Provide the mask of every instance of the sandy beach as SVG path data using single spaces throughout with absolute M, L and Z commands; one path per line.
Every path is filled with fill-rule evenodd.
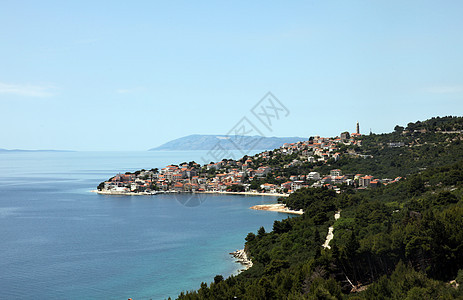
M 251 209 L 260 210 L 271 211 L 285 213 L 301 215 L 303 214 L 303 211 L 301 210 L 299 211 L 291 210 L 288 208 L 283 204 L 265 204 L 263 205 L 257 205 L 250 207 Z

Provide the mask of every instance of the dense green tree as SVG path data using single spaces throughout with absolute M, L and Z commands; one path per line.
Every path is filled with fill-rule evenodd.
M 105 186 L 105 182 L 101 182 L 98 186 L 97 189 L 101 191 L 102 190 L 103 190 Z
M 214 283 L 217 284 L 223 281 L 224 279 L 222 275 L 216 275 L 214 278 Z
M 265 237 L 266 232 L 264 227 L 262 226 L 261 226 L 258 231 L 258 233 L 257 237 L 262 238 L 264 235 Z

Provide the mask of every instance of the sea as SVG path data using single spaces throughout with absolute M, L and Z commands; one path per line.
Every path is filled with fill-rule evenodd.
M 176 298 L 180 292 L 198 289 L 202 281 L 210 284 L 216 274 L 227 277 L 238 272 L 242 268 L 229 253 L 243 247 L 247 233 L 256 232 L 261 225 L 268 231 L 272 230 L 273 222 L 290 216 L 281 213 L 251 210 L 250 206 L 267 203 L 276 203 L 277 198 L 268 196 L 165 194 L 149 196 L 116 196 L 100 195 L 92 192 L 100 182 L 106 180 L 116 174 L 143 169 L 161 168 L 169 164 L 193 161 L 201 162 L 209 153 L 204 151 L 87 152 L 0 152 L 0 299 L 161 299 Z

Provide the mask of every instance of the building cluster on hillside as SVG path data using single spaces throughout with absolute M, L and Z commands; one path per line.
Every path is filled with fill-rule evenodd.
M 325 163 L 330 159 L 339 160 L 341 154 L 339 151 L 339 145 L 354 145 L 361 146 L 361 140 L 355 138 L 359 136 L 354 133 L 351 135 L 347 132 L 340 135 L 345 137 L 326 138 L 317 136 L 311 138 L 307 141 L 290 144 L 284 144 L 280 149 L 281 153 L 285 155 L 290 155 L 294 153 L 300 153 L 302 158 L 306 159 L 310 163 L 322 162 Z M 289 167 L 297 163 L 297 161 L 287 165 Z
M 350 145 L 361 146 L 360 134 L 357 123 L 357 133 L 350 134 L 346 132 L 335 138 L 312 137 L 306 141 L 289 144 L 285 144 L 278 149 L 263 152 L 251 157 L 246 156 L 239 160 L 225 159 L 219 162 L 207 164 L 202 166 L 194 162 L 166 166 L 160 170 L 155 169 L 138 171 L 134 173 L 119 174 L 102 184 L 98 189 L 118 193 L 130 192 L 139 193 L 151 193 L 159 191 L 170 192 L 223 192 L 227 191 L 246 192 L 258 191 L 268 193 L 290 193 L 305 187 L 322 187 L 339 190 L 339 185 L 347 185 L 359 188 L 372 187 L 393 182 L 400 179 L 391 180 L 387 179 L 381 180 L 360 174 L 352 175 L 343 175 L 340 169 L 331 170 L 330 174 L 323 175 L 316 172 L 286 176 L 274 176 L 277 171 L 281 171 L 280 167 L 271 167 L 266 163 L 276 157 L 282 157 L 294 154 L 295 159 L 281 167 L 285 169 L 302 165 L 304 163 L 319 164 L 326 164 L 330 159 L 337 161 L 342 154 L 339 150 L 342 145 Z M 264 180 L 268 175 L 272 175 L 277 183 L 269 183 Z M 253 181 L 265 183 L 253 185 Z

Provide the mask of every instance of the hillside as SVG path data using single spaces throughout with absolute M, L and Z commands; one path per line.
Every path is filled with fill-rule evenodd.
M 280 147 L 282 144 L 289 143 L 293 143 L 305 140 L 308 138 L 298 137 L 273 137 L 251 136 L 238 136 L 234 135 L 229 137 L 224 135 L 190 135 L 170 141 L 160 146 L 148 150 L 151 151 L 159 151 L 164 150 L 164 151 L 187 150 L 210 150 L 217 146 L 219 142 L 221 149 L 228 150 L 268 150 Z
M 432 119 L 422 122 L 410 123 L 405 127 L 398 126 L 389 134 L 362 136 L 362 146 L 348 145 L 341 147 L 341 159 L 318 165 L 306 163 L 268 175 L 262 182 L 272 182 L 279 176 L 340 168 L 345 173 L 359 173 L 390 177 L 403 176 L 403 180 L 373 188 L 357 188 L 341 185 L 341 194 L 327 188 L 303 188 L 280 200 L 290 208 L 305 210 L 302 216 L 274 222 L 272 230 L 262 228 L 247 235 L 245 249 L 254 264 L 251 268 L 238 275 L 225 279 L 218 274 L 210 284 L 201 283 L 199 290 L 180 294 L 179 299 L 463 299 L 463 142 L 463 118 L 446 117 Z M 280 156 L 262 160 L 254 160 L 255 164 L 273 164 L 276 170 L 281 163 Z M 334 227 L 334 236 L 329 248 L 322 247 L 330 225 Z M 295 158 L 300 154 L 296 153 L 287 156 L 287 160 Z M 340 218 L 335 221 L 334 214 L 340 211 Z

